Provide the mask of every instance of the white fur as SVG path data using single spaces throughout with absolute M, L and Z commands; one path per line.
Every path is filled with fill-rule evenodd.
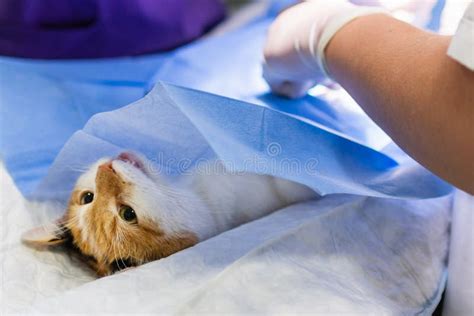
M 145 158 L 141 158 L 144 168 L 140 170 L 131 164 L 120 160 L 113 160 L 112 166 L 116 173 L 124 180 L 133 184 L 133 190 L 124 198 L 135 211 L 139 221 L 141 216 L 145 216 L 154 220 L 167 235 L 184 231 L 190 231 L 196 234 L 200 241 L 208 238 L 246 222 L 256 219 L 290 204 L 311 199 L 316 197 L 316 193 L 307 187 L 293 182 L 269 176 L 246 173 L 242 174 L 230 174 L 219 162 L 211 162 L 204 168 L 198 168 L 180 177 L 178 181 L 172 181 L 164 175 L 156 172 Z M 95 191 L 95 176 L 98 166 L 108 160 L 103 158 L 95 164 L 79 179 L 76 188 Z M 86 211 L 89 205 L 84 205 Z

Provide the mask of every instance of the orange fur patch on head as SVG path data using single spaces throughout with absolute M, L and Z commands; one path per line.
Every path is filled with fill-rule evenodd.
M 195 245 L 198 241 L 197 236 L 191 232 L 182 232 L 171 236 L 164 233 L 158 223 L 140 213 L 137 223 L 131 224 L 126 222 L 117 214 L 121 205 L 129 205 L 123 199 L 128 196 L 134 185 L 123 180 L 113 169 L 111 163 L 105 163 L 98 168 L 95 180 L 96 188 L 93 202 L 87 205 L 80 205 L 81 196 L 83 192 L 77 190 L 72 193 L 66 215 L 67 219 L 66 227 L 70 230 L 74 246 L 85 256 L 92 259 L 87 261 L 96 271 L 99 276 L 104 276 L 115 272 L 114 264 L 126 261 L 130 264 L 137 265 L 165 257 L 185 248 Z M 79 214 L 81 208 L 88 208 L 83 214 Z

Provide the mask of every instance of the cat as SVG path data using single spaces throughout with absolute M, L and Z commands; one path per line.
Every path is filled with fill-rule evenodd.
M 38 248 L 49 246 L 67 245 L 80 255 L 99 277 L 110 275 L 116 272 L 168 256 L 234 227 L 261 217 L 291 204 L 316 198 L 317 194 L 306 186 L 272 176 L 249 173 L 231 173 L 219 162 L 208 163 L 205 168 L 197 168 L 193 171 L 185 173 L 177 181 L 171 182 L 162 174 L 155 172 L 150 161 L 144 157 L 132 152 L 125 152 L 114 158 L 101 158 L 78 178 L 70 198 L 65 214 L 59 219 L 47 225 L 32 229 L 24 234 L 22 239 L 25 244 Z

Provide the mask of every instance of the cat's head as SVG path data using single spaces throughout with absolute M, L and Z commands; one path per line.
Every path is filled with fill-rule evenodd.
M 150 163 L 144 158 L 131 153 L 123 153 L 114 159 L 102 159 L 95 163 L 79 178 L 71 195 L 66 212 L 61 218 L 48 225 L 33 229 L 23 235 L 23 241 L 30 246 L 39 247 L 65 245 L 79 253 L 99 276 L 109 275 L 119 270 L 165 257 L 197 243 L 197 236 L 170 219 L 171 208 L 179 204 L 178 197 L 174 196 L 153 174 Z

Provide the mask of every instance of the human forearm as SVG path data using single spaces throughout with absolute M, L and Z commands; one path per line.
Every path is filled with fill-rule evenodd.
M 332 38 L 326 49 L 326 59 L 330 73 L 356 100 L 363 108 L 401 147 L 422 164 L 450 182 L 469 192 L 474 193 L 474 74 L 450 58 L 446 54 L 450 39 L 422 31 L 385 15 L 371 15 L 356 19 L 344 27 Z

